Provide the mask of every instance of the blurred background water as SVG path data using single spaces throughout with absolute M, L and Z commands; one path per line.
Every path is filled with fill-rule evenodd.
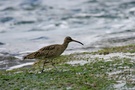
M 104 47 L 119 46 L 124 45 L 135 42 L 135 0 L 56 0 L 4 0 L 0 0 L 0 69 L 4 69 L 10 67 L 9 63 L 13 65 L 21 62 L 9 62 L 9 59 L 16 57 L 21 58 L 29 52 L 35 51 L 44 46 L 57 43 L 62 43 L 66 36 L 70 36 L 74 39 L 78 40 L 84 43 L 84 47 L 76 43 L 70 43 L 67 51 L 63 54 L 70 54 L 68 53 L 78 52 L 93 51 Z

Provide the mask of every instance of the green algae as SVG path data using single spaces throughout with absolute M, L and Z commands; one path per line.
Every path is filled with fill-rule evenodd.
M 125 46 L 108 48 L 103 49 L 96 52 L 89 52 L 79 53 L 68 55 L 63 55 L 59 57 L 54 59 L 55 66 L 57 67 L 57 71 L 51 64 L 51 63 L 46 64 L 44 73 L 40 73 L 40 70 L 42 67 L 43 60 L 38 60 L 40 61 L 36 63 L 30 68 L 19 68 L 14 70 L 8 71 L 0 71 L 0 89 L 3 90 L 111 90 L 128 88 L 133 89 L 135 84 L 134 78 L 135 74 L 135 63 L 132 58 L 121 57 L 117 56 L 113 56 L 107 59 L 102 58 L 98 57 L 91 59 L 91 55 L 103 54 L 116 53 L 120 52 L 125 53 L 134 53 L 135 47 L 135 45 L 127 45 L 129 46 Z M 70 61 L 74 61 L 75 60 L 83 60 L 88 61 L 86 64 L 82 65 L 76 64 L 78 65 L 67 64 L 66 62 Z M 121 81 L 121 82 L 125 82 L 122 87 L 117 87 L 118 85 L 122 83 L 118 83 Z

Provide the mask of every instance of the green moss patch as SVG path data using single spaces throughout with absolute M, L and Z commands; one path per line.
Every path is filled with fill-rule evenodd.
M 134 59 L 135 57 L 133 51 L 135 50 L 132 50 L 134 46 L 135 45 L 128 45 L 130 46 L 122 46 L 122 47 L 118 49 L 118 47 L 111 49 L 112 48 L 107 49 L 108 50 L 110 54 L 106 54 L 108 55 L 100 55 L 101 50 L 99 50 L 99 52 L 88 53 L 84 53 L 67 55 L 62 55 L 62 56 L 55 59 L 54 60 L 55 66 L 58 68 L 56 69 L 49 63 L 46 64 L 45 69 L 43 73 L 39 73 L 42 67 L 43 60 L 40 60 L 31 67 L 27 68 L 21 68 L 9 71 L 0 71 L 0 90 L 112 90 L 119 89 L 117 90 L 126 89 L 134 89 L 135 87 L 135 63 Z M 83 64 L 78 64 L 82 62 L 73 64 L 67 63 L 74 61 L 85 61 L 85 63 Z M 122 56 L 119 56 L 118 52 L 123 52 Z M 104 49 L 103 48 L 103 52 L 105 52 L 106 49 Z M 124 54 L 128 52 L 128 56 Z M 116 55 L 113 55 L 110 53 L 114 53 Z M 121 49 L 124 48 L 125 47 L 125 50 Z M 131 46 L 132 49 L 130 49 Z M 127 47 L 127 52 L 126 50 Z M 132 53 L 131 55 L 129 54 Z
M 97 52 L 92 52 L 92 54 L 106 54 L 120 52 L 127 53 L 127 52 L 131 53 L 135 53 L 135 45 L 133 44 L 134 45 L 121 46 L 108 48 L 105 48 L 101 50 L 95 51 Z

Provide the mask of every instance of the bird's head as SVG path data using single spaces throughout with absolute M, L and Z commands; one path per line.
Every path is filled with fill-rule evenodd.
M 83 45 L 84 44 L 80 42 L 71 38 L 72 37 L 67 36 L 64 41 L 68 43 L 71 42 L 75 42 L 79 43 Z

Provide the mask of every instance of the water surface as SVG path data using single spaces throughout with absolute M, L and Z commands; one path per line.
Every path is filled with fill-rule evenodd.
M 84 43 L 84 47 L 76 43 L 70 43 L 68 49 L 63 53 L 66 54 L 77 52 L 93 51 L 105 47 L 118 46 L 125 45 L 130 43 L 134 43 L 135 39 L 135 1 L 133 0 L 76 0 L 56 0 L 41 0 L 1 0 L 0 3 L 0 60 L 0 69 L 4 69 L 15 64 L 19 64 L 23 63 L 19 61 L 23 56 L 30 52 L 37 50 L 42 47 L 48 45 L 58 43 L 63 43 L 64 38 L 67 36 L 71 36 L 71 37 Z M 14 57 L 19 58 L 14 62 L 10 60 L 15 58 Z

